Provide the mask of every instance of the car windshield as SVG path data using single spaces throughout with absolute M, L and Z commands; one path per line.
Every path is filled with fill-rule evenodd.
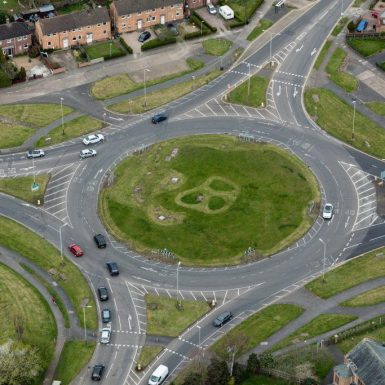
M 103 317 L 107 317 L 105 318 L 109 317 L 109 311 L 108 310 L 104 310 L 103 313 Z
M 159 377 L 152 375 L 150 379 L 150 380 L 154 382 L 158 382 L 160 378 L 161 377 Z
M 332 210 L 332 206 L 330 205 L 326 205 L 324 210 L 327 212 L 330 212 Z

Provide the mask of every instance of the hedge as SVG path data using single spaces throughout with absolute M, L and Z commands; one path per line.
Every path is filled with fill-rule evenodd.
M 176 43 L 177 40 L 176 37 L 171 37 L 163 40 L 157 39 L 150 40 L 146 42 L 141 46 L 141 50 L 143 51 L 155 48 L 166 45 Z
M 8 87 L 12 85 L 12 81 L 5 72 L 1 69 L 0 70 L 0 88 Z
M 125 54 L 127 53 L 123 51 L 119 51 L 119 52 L 112 53 L 111 55 L 108 54 L 104 56 L 103 57 L 105 61 L 113 59 L 119 57 L 127 55 Z
M 201 16 L 194 11 L 192 15 L 190 17 L 190 22 L 192 22 L 198 27 L 200 27 L 201 21 L 203 21 L 203 29 L 206 28 L 207 28 L 212 32 L 214 33 L 217 32 L 217 28 L 212 26 L 205 21 Z
M 128 45 L 122 37 L 119 37 L 120 44 L 124 47 L 128 54 L 132 54 L 133 52 L 132 48 Z

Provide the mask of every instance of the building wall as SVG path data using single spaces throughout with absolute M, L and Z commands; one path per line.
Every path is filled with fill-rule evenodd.
M 75 29 L 76 30 L 64 31 L 48 35 L 43 35 L 40 23 L 40 20 L 36 24 L 36 35 L 40 44 L 43 49 L 63 49 L 78 45 L 84 45 L 92 43 L 87 41 L 88 34 L 92 34 L 92 42 L 96 42 L 111 39 L 111 22 L 107 22 Z M 65 41 L 69 42 L 67 47 L 65 47 Z
M 333 379 L 333 385 L 351 385 L 351 384 L 354 379 L 353 377 L 345 378 L 341 378 L 335 373 L 334 372 Z
M 120 33 L 136 31 L 140 29 L 144 29 L 161 23 L 163 15 L 164 17 L 164 23 L 170 22 L 183 19 L 183 3 L 176 4 L 173 6 L 168 6 L 163 8 L 157 8 L 152 10 L 144 11 L 127 15 L 118 15 L 115 3 L 112 3 L 110 8 L 111 14 L 116 31 Z
M 9 49 L 12 49 L 13 53 L 12 54 L 13 56 L 23 54 L 27 52 L 29 47 L 32 43 L 32 40 L 31 35 L 26 35 L 24 36 L 18 37 L 4 40 L 0 40 L 0 47 L 3 51 L 4 54 L 9 54 Z

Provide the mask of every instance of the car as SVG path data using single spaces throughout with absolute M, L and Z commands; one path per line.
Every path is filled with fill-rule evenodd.
M 168 117 L 166 113 L 162 112 L 153 116 L 151 120 L 153 124 L 157 124 L 168 119 Z
M 96 150 L 92 149 L 85 149 L 80 152 L 80 158 L 83 159 L 90 157 L 93 157 L 97 155 L 97 154 Z
M 45 152 L 43 150 L 39 149 L 34 149 L 36 150 L 29 150 L 26 155 L 28 159 L 44 157 L 45 156 Z
M 138 40 L 138 41 L 142 43 L 149 39 L 151 37 L 151 33 L 148 31 L 144 31 L 139 35 Z
M 329 203 L 326 203 L 323 210 L 322 217 L 325 219 L 331 219 L 333 215 L 333 205 Z
M 104 141 L 104 135 L 100 134 L 93 134 L 89 135 L 83 139 L 83 144 L 86 145 L 94 144 L 99 143 Z
M 176 25 L 173 23 L 168 23 L 167 26 L 167 28 L 171 34 L 175 36 L 179 35 L 179 32 Z
M 93 369 L 91 376 L 91 379 L 94 381 L 100 381 L 102 377 L 103 372 L 105 368 L 106 367 L 102 364 L 98 364 L 94 366 Z
M 109 297 L 108 296 L 108 291 L 106 287 L 102 286 L 97 289 L 98 290 L 98 294 L 100 301 L 107 301 Z
M 77 257 L 80 257 L 84 255 L 84 253 L 80 246 L 74 243 L 73 243 L 69 245 L 68 248 L 71 253 Z
M 102 318 L 102 322 L 104 323 L 108 323 L 111 322 L 111 311 L 107 308 L 106 308 L 102 310 L 101 314 Z
M 94 236 L 94 240 L 98 248 L 106 248 L 106 240 L 103 234 L 97 234 Z
M 213 325 L 216 327 L 220 327 L 227 323 L 228 322 L 233 318 L 233 314 L 229 311 L 226 311 L 217 316 L 217 318 L 213 321 Z
M 119 275 L 119 271 L 118 266 L 116 262 L 108 262 L 106 263 L 107 269 L 108 269 L 111 276 L 115 276 Z
M 217 14 L 217 10 L 212 4 L 208 4 L 207 7 L 208 12 L 213 15 L 216 15 Z
M 101 329 L 100 343 L 103 344 L 107 344 L 110 342 L 111 334 L 111 323 L 108 323 L 105 327 Z

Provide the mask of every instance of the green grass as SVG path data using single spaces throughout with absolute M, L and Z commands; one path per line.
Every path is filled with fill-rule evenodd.
M 182 302 L 184 310 L 178 310 L 176 307 L 176 298 L 164 297 L 148 294 L 145 297 L 147 312 L 147 334 L 164 336 L 177 337 L 184 330 L 209 311 L 210 309 L 207 303 L 202 301 L 183 300 Z
M 120 54 L 123 54 L 124 52 L 117 43 L 112 41 L 108 41 L 108 42 L 99 43 L 88 46 L 85 46 L 84 48 L 90 60 L 91 60 L 103 57 L 109 57 L 109 56 L 113 57 Z
M 0 148 L 4 149 L 5 148 L 9 148 L 16 147 L 21 145 L 34 133 L 34 129 L 29 127 L 24 126 L 15 124 L 2 122 L 0 120 Z
M 304 96 L 306 109 L 320 127 L 340 140 L 353 146 L 371 155 L 381 158 L 385 158 L 385 132 L 383 128 L 356 110 L 355 119 L 355 135 L 352 141 L 353 105 L 348 104 L 331 91 L 320 88 L 314 88 L 306 91 Z
M 35 182 L 40 184 L 40 189 L 34 193 L 31 189 L 32 184 L 34 181 L 34 177 L 30 176 L 10 178 L 0 178 L 0 191 L 6 194 L 14 196 L 18 198 L 36 205 L 38 200 L 40 200 L 40 204 L 43 204 L 46 187 L 51 176 L 47 174 L 36 175 Z
M 331 40 L 327 40 L 323 46 L 315 62 L 314 67 L 317 70 L 319 70 L 322 63 L 327 53 L 331 46 L 332 42 Z
M 208 83 L 223 73 L 219 70 L 214 70 L 208 73 L 186 81 L 177 83 L 177 84 L 148 93 L 147 94 L 147 105 L 143 106 L 145 101 L 144 96 L 140 96 L 129 100 L 111 105 L 107 108 L 112 111 L 123 114 L 139 114 L 161 106 L 179 98 Z
M 53 356 L 57 331 L 55 320 L 48 304 L 36 288 L 35 288 L 21 276 L 0 262 L 0 306 L 2 317 L 2 329 L 0 335 L 0 344 L 4 344 L 9 340 L 17 341 L 14 323 L 15 317 L 21 317 L 24 331 L 21 341 L 28 345 L 38 348 L 38 353 L 42 360 L 44 370 L 48 367 L 49 363 Z
M 327 332 L 335 329 L 356 319 L 358 317 L 350 315 L 330 314 L 321 314 L 315 318 L 305 325 L 298 329 L 287 337 L 283 339 L 278 343 L 273 346 L 273 351 L 279 350 L 287 346 L 298 342 L 307 340 Z
M 225 54 L 230 48 L 232 46 L 232 42 L 231 41 L 224 38 L 213 38 L 203 41 L 202 44 L 203 48 L 206 54 L 214 56 L 221 56 Z
M 238 263 L 243 260 L 243 252 L 252 245 L 263 255 L 274 253 L 302 236 L 312 224 L 314 219 L 308 216 L 307 211 L 310 201 L 319 202 L 318 184 L 308 168 L 295 157 L 274 146 L 241 142 L 235 138 L 222 135 L 202 135 L 171 140 L 154 146 L 144 154 L 132 156 L 123 161 L 114 171 L 115 183 L 102 191 L 100 203 L 101 214 L 107 227 L 120 239 L 130 242 L 131 246 L 143 252 L 165 247 L 175 253 L 186 264 L 218 265 Z M 221 196 L 227 203 L 220 212 L 213 212 L 206 206 L 211 196 Z M 218 192 L 210 187 L 213 180 L 223 180 L 234 190 Z M 170 162 L 166 159 L 176 147 L 179 153 Z M 179 177 L 179 183 L 170 183 L 173 176 Z M 167 217 L 163 222 L 157 218 L 162 214 Z
M 87 342 L 75 340 L 65 342 L 54 376 L 55 380 L 62 381 L 60 385 L 68 385 L 78 374 L 81 370 L 90 360 L 96 346 L 94 342 Z
M 338 36 L 343 29 L 346 25 L 348 23 L 349 19 L 348 17 L 342 17 L 339 21 L 338 23 L 333 30 L 331 34 L 334 36 Z
M 20 3 L 17 1 L 19 0 L 7 0 L 7 4 L 2 1 L 0 3 L 0 11 L 4 11 L 10 14 L 12 14 L 16 13 L 21 10 L 20 7 Z
M 228 5 L 234 10 L 235 15 L 239 20 L 244 21 L 249 20 L 256 10 L 263 2 L 263 0 L 227 0 L 226 3 Z
M 325 274 L 325 282 L 323 282 L 322 277 L 318 278 L 306 285 L 306 288 L 310 290 L 313 294 L 325 299 L 329 298 L 350 288 L 360 284 L 369 280 L 385 276 L 385 256 L 384 258 L 385 249 L 383 248 L 365 254 L 348 262 Z
M 231 91 L 228 95 L 227 102 L 245 105 L 255 107 L 261 107 L 262 103 L 265 104 L 265 100 L 267 88 L 269 83 L 269 80 L 270 79 L 255 75 L 250 78 L 250 97 L 248 94 L 249 81 L 247 80 L 237 87 Z
M 35 147 L 42 147 L 47 145 L 51 145 L 63 142 L 89 133 L 98 130 L 102 129 L 104 126 L 103 122 L 89 116 L 81 116 L 64 123 L 64 136 L 63 131 L 61 124 L 49 132 L 48 135 L 42 137 L 36 142 Z
M 107 77 L 94 83 L 91 88 L 91 95 L 95 98 L 101 100 L 109 99 L 117 96 L 135 91 L 144 87 L 144 83 L 142 82 L 137 83 L 126 74 L 119 74 L 111 77 Z M 204 62 L 193 58 L 189 58 L 185 60 L 189 68 L 188 70 L 173 73 L 154 79 L 146 80 L 146 87 L 150 87 L 154 85 L 162 83 L 180 77 L 204 67 Z
M 243 385 L 290 385 L 290 383 L 282 379 L 280 379 L 264 375 L 252 375 L 249 377 L 240 384 Z
M 380 286 L 380 287 L 367 291 L 355 297 L 345 301 L 340 304 L 342 306 L 350 306 L 354 307 L 369 306 L 384 302 L 385 302 L 385 286 Z
M 59 15 L 66 14 L 74 12 L 79 12 L 83 10 L 84 9 L 84 5 L 83 1 L 78 2 L 73 4 L 67 4 L 59 9 L 57 9 L 57 12 Z
M 243 347 L 242 352 L 245 353 L 254 348 L 292 321 L 298 317 L 303 313 L 303 309 L 297 305 L 287 304 L 273 304 L 254 314 L 238 325 L 227 334 L 232 337 L 233 336 L 243 335 L 248 337 L 248 343 Z M 226 348 L 225 346 L 227 338 L 225 335 L 213 345 L 212 349 L 216 352 L 220 351 Z
M 385 62 L 381 63 L 377 63 L 377 65 L 381 70 L 385 71 Z
M 347 39 L 347 43 L 355 50 L 363 56 L 366 57 L 376 54 L 384 50 L 385 48 L 385 40 L 375 39 L 366 39 L 351 37 Z
M 374 102 L 367 102 L 365 105 L 372 110 L 372 111 L 381 116 L 385 116 L 385 103 L 383 102 L 378 102 L 372 101 Z
M 342 67 L 347 56 L 347 53 L 341 48 L 337 48 L 333 53 L 326 67 L 326 72 L 330 75 L 330 79 L 338 86 L 345 90 L 347 92 L 351 92 L 356 90 L 358 86 L 358 82 L 356 78 L 352 75 L 341 70 Z
M 353 7 L 359 7 L 366 1 L 364 0 L 355 0 L 353 4 Z
M 140 364 L 142 368 L 143 369 L 152 362 L 157 355 L 162 351 L 164 347 L 162 346 L 144 345 L 141 349 L 140 355 L 138 360 L 138 364 Z M 174 303 L 175 305 L 175 300 Z
M 0 216 L 0 244 L 18 253 L 31 261 L 44 270 L 47 271 L 54 268 L 57 273 L 63 273 L 62 278 L 56 273 L 54 277 L 66 293 L 74 306 L 80 324 L 83 328 L 83 318 L 82 303 L 87 300 L 89 305 L 94 307 L 91 309 L 87 309 L 87 328 L 93 330 L 97 329 L 97 318 L 95 302 L 91 291 L 86 280 L 76 266 L 64 257 L 64 266 L 61 265 L 61 260 L 59 251 L 42 238 L 23 226 L 7 218 Z
M 274 22 L 268 19 L 261 19 L 259 25 L 254 28 L 247 37 L 248 42 L 249 41 L 252 41 L 258 37 L 260 35 L 266 30 L 270 28 L 273 23 Z

